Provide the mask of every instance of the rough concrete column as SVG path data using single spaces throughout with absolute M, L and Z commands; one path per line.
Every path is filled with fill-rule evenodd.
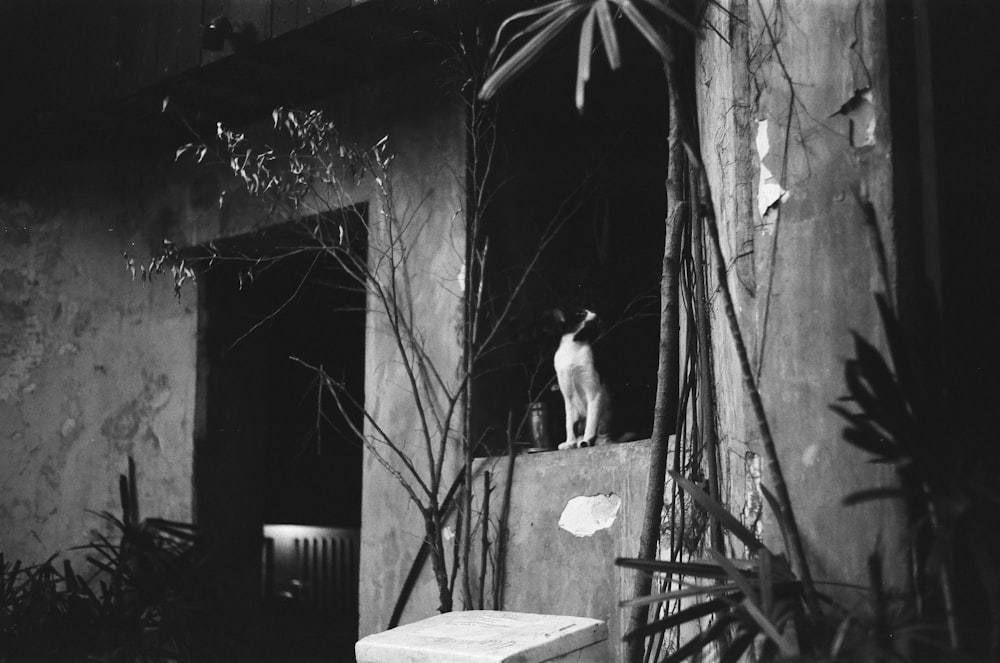
M 867 463 L 865 456 L 841 440 L 842 423 L 828 406 L 844 393 L 843 362 L 853 354 L 852 330 L 881 345 L 883 341 L 873 296 L 877 292 L 894 292 L 892 173 L 886 21 L 881 2 L 758 0 L 731 0 L 708 15 L 720 34 L 708 32 L 700 47 L 697 66 L 701 139 L 729 264 L 729 280 L 815 577 L 819 579 L 866 583 L 866 559 L 876 548 L 897 551 L 902 513 L 887 502 L 846 508 L 840 501 L 852 491 L 891 483 L 892 474 Z M 759 446 L 721 306 L 721 297 L 715 296 L 715 367 L 720 394 L 720 420 L 727 458 L 752 458 Z M 774 549 L 782 546 L 771 513 L 763 514 L 765 536 Z M 861 203 L 870 202 L 877 218 L 877 229 L 868 224 Z M 887 248 L 887 270 L 879 269 L 878 236 Z M 752 495 L 730 506 L 739 514 Z M 890 555 L 888 567 L 902 571 L 902 564 Z M 730 482 L 742 467 L 738 463 L 730 468 Z

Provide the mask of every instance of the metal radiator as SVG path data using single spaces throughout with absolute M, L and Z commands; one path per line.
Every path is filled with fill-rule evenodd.
M 263 527 L 264 543 L 262 564 L 263 593 L 265 599 L 293 603 L 306 610 L 338 617 L 357 616 L 358 602 L 359 529 L 270 524 Z

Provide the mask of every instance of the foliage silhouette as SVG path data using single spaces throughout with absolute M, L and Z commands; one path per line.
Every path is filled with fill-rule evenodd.
M 116 532 L 115 540 L 98 533 L 96 541 L 78 548 L 87 552 L 86 561 L 95 570 L 89 578 L 77 573 L 69 559 L 57 564 L 55 555 L 39 565 L 25 567 L 19 562 L 8 563 L 0 553 L 0 660 L 4 663 L 95 660 L 114 662 L 211 660 L 222 645 L 217 627 L 213 585 L 205 572 L 203 547 L 194 525 L 155 518 L 139 519 L 134 462 L 130 457 L 128 476 L 120 476 L 121 518 L 105 511 L 99 514 Z

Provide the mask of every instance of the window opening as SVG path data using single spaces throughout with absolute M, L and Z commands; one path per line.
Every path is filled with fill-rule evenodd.
M 588 87 L 585 111 L 578 114 L 574 104 L 576 45 L 569 40 L 503 91 L 498 100 L 496 166 L 488 183 L 495 195 L 483 221 L 489 241 L 489 260 L 485 282 L 492 302 L 506 302 L 548 231 L 555 234 L 531 270 L 501 342 L 483 361 L 474 384 L 473 440 L 483 440 L 480 453 L 505 451 L 510 421 L 518 444 L 530 444 L 531 402 L 544 402 L 551 446 L 566 439 L 562 398 L 556 390 L 552 358 L 559 337 L 544 333 L 544 314 L 555 308 L 586 308 L 595 311 L 603 321 L 604 334 L 598 344 L 598 368 L 612 393 L 612 432 L 620 439 L 645 439 L 651 434 L 659 340 L 659 290 L 666 206 L 664 188 L 667 165 L 667 102 L 661 64 L 635 35 L 625 35 L 622 48 L 630 66 L 616 73 L 597 63 Z

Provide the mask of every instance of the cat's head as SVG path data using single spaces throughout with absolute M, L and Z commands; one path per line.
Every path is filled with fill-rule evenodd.
M 594 340 L 599 333 L 601 323 L 596 313 L 588 309 L 582 308 L 569 308 L 565 309 L 554 309 L 551 313 L 560 337 L 569 334 L 574 334 L 574 340 L 582 342 Z

